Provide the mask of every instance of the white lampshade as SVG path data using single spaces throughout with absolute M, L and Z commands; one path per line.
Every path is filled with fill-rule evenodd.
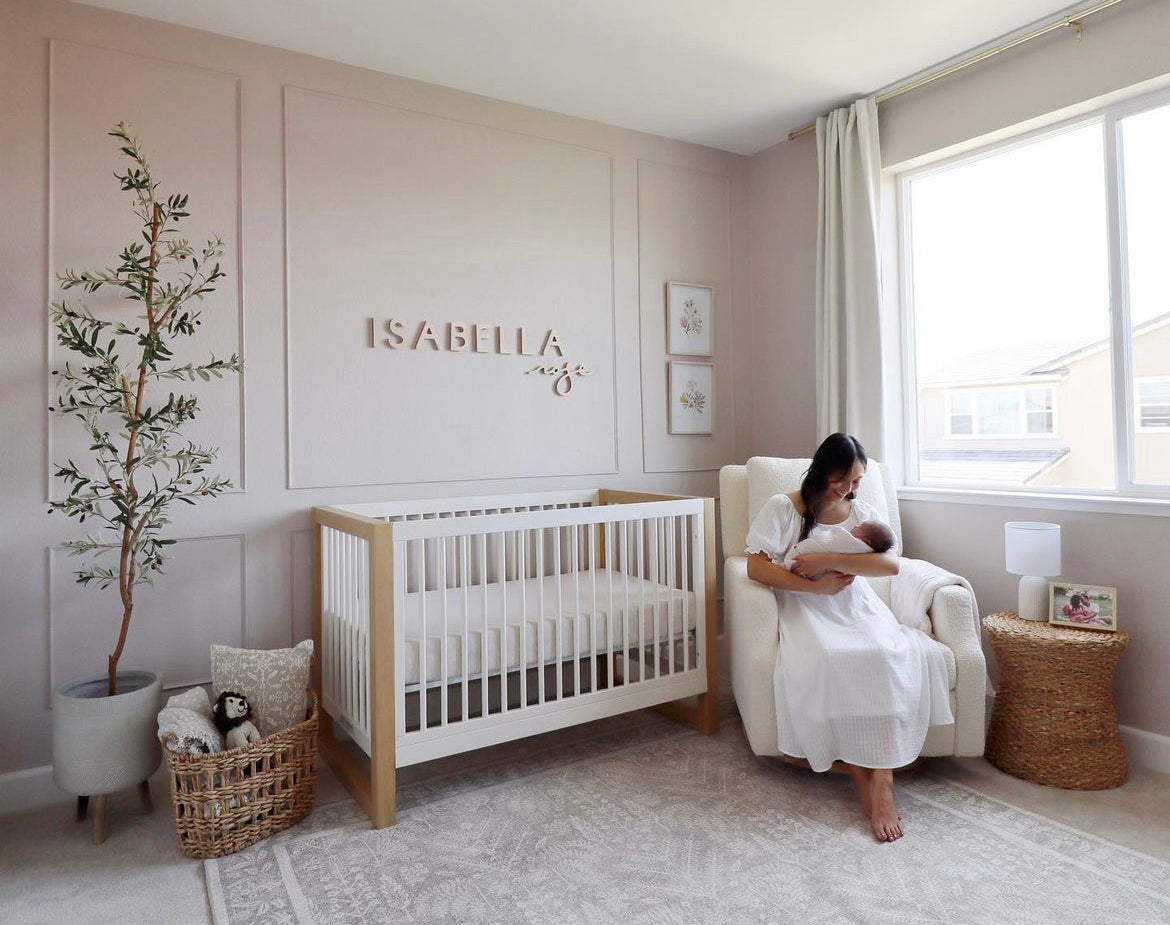
M 1060 524 L 1036 522 L 1007 522 L 1005 526 L 1005 548 L 1006 570 L 1013 574 L 1024 576 L 1056 576 L 1062 572 Z

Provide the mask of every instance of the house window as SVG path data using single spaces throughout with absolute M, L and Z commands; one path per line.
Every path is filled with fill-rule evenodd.
M 904 357 L 907 361 L 908 481 L 914 483 L 1163 496 L 1170 486 L 1170 401 L 1170 222 L 1170 170 L 1170 93 L 1155 100 L 1116 106 L 1071 123 L 901 173 L 897 178 L 902 239 Z
M 955 390 L 947 393 L 948 405 L 948 435 L 952 437 L 1023 437 L 1029 435 L 1049 435 L 1053 433 L 1053 397 L 1051 387 L 1021 389 Z
M 1137 379 L 1137 425 L 1141 430 L 1170 430 L 1170 377 Z

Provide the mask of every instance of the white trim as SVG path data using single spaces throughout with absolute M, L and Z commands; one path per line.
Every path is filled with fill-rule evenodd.
M 0 816 L 37 809 L 56 804 L 63 804 L 74 798 L 55 786 L 52 774 L 52 764 L 0 774 Z
M 896 491 L 899 500 L 965 504 L 1023 509 L 1031 508 L 1087 512 L 1118 515 L 1129 514 L 1170 517 L 1170 498 L 1135 497 L 1107 494 L 1078 494 L 1058 492 L 1020 491 L 989 488 L 914 486 L 900 486 Z
M 1150 732 L 1121 724 L 1119 728 L 1128 761 L 1131 765 L 1159 773 L 1170 775 L 1170 736 Z

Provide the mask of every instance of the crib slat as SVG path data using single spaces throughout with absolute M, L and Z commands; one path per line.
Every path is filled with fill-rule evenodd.
M 488 657 L 488 627 L 487 614 L 488 610 L 487 589 L 488 578 L 487 574 L 488 542 L 486 532 L 482 536 L 482 551 L 480 575 L 482 594 L 483 607 L 481 635 L 481 717 L 487 717 L 489 712 L 488 688 L 489 684 Z
M 528 594 L 526 559 L 527 531 L 515 531 L 515 567 L 520 580 L 521 610 L 519 633 L 520 659 L 520 700 L 522 709 L 528 709 L 528 693 L 527 674 L 529 653 L 527 644 L 528 636 L 527 600 Z
M 462 688 L 461 693 L 461 721 L 466 723 L 469 719 L 469 651 L 470 628 L 468 577 L 468 552 L 469 536 L 465 534 L 460 537 L 462 541 L 461 558 L 462 604 L 462 615 L 463 633 L 461 651 Z
M 501 692 L 501 712 L 505 714 L 508 710 L 509 665 L 507 639 L 507 609 L 506 534 L 501 532 L 498 536 L 500 566 L 499 571 L 500 599 L 500 630 L 499 637 Z
M 574 669 L 574 684 L 573 695 L 580 696 L 582 689 L 582 669 L 580 655 L 581 651 L 580 628 L 580 611 L 581 607 L 580 584 L 581 565 L 580 560 L 580 527 L 574 527 L 571 541 L 573 561 L 574 589 L 574 605 L 572 635 L 572 654 Z
M 682 545 L 680 558 L 681 576 L 680 585 L 683 591 L 682 606 L 683 664 L 683 671 L 690 670 L 689 654 L 689 609 L 688 604 L 690 593 L 688 588 L 689 530 L 689 516 L 684 515 L 681 519 L 680 541 Z
M 662 552 L 663 532 L 662 519 L 655 517 L 652 522 L 654 539 L 654 559 L 653 570 L 654 592 L 652 634 L 653 638 L 653 654 L 652 659 L 653 677 L 659 677 L 661 659 L 660 655 L 662 643 L 660 621 L 662 574 L 663 570 Z
M 605 523 L 603 529 L 605 539 L 605 567 L 608 574 L 608 606 L 605 617 L 606 623 L 607 676 L 609 686 L 614 687 L 614 652 L 616 645 L 616 633 L 615 620 L 616 612 L 614 594 L 615 541 L 613 523 Z
M 420 540 L 416 542 L 418 550 L 418 568 L 417 585 L 420 605 L 419 622 L 418 660 L 419 664 L 418 686 L 420 731 L 427 730 L 427 684 L 426 659 L 427 637 L 426 588 L 426 540 Z
M 588 643 L 589 658 L 591 669 L 591 691 L 596 693 L 598 689 L 598 675 L 597 664 L 599 652 L 597 630 L 598 622 L 601 618 L 598 611 L 596 564 L 597 550 L 597 537 L 596 524 L 589 524 L 587 537 L 588 551 L 588 558 L 591 586 L 590 626 Z
M 442 597 L 442 636 L 440 642 L 441 679 L 440 696 L 440 725 L 445 728 L 448 723 L 448 698 L 447 694 L 448 682 L 448 628 L 449 630 L 447 591 L 447 541 L 445 537 L 439 539 L 439 575 L 438 588 Z
M 664 518 L 671 525 L 667 536 L 667 580 L 666 585 L 668 589 L 667 610 L 667 616 L 668 674 L 675 674 L 674 611 L 675 565 L 675 533 L 677 526 L 677 519 L 673 517 Z
M 393 554 L 393 603 L 395 619 L 394 634 L 394 676 L 396 707 L 396 737 L 404 736 L 406 732 L 406 609 L 405 605 L 407 589 L 407 556 L 408 542 L 396 541 L 392 544 Z
M 539 663 L 538 680 L 538 704 L 543 705 L 546 699 L 545 686 L 546 644 L 545 637 L 545 603 L 543 551 L 544 547 L 544 527 L 538 529 L 536 540 L 536 573 L 539 601 L 538 630 Z
M 556 572 L 556 598 L 555 655 L 554 662 L 556 666 L 556 689 L 558 702 L 564 698 L 561 644 L 562 638 L 563 610 L 562 566 L 561 555 L 561 527 L 556 527 L 554 535 L 554 560 Z

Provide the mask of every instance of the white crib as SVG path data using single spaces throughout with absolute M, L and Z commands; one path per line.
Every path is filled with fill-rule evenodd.
M 717 729 L 713 499 L 600 490 L 313 507 L 315 679 L 323 708 L 320 751 L 379 827 L 394 823 L 396 768 L 653 705 L 709 734 Z

